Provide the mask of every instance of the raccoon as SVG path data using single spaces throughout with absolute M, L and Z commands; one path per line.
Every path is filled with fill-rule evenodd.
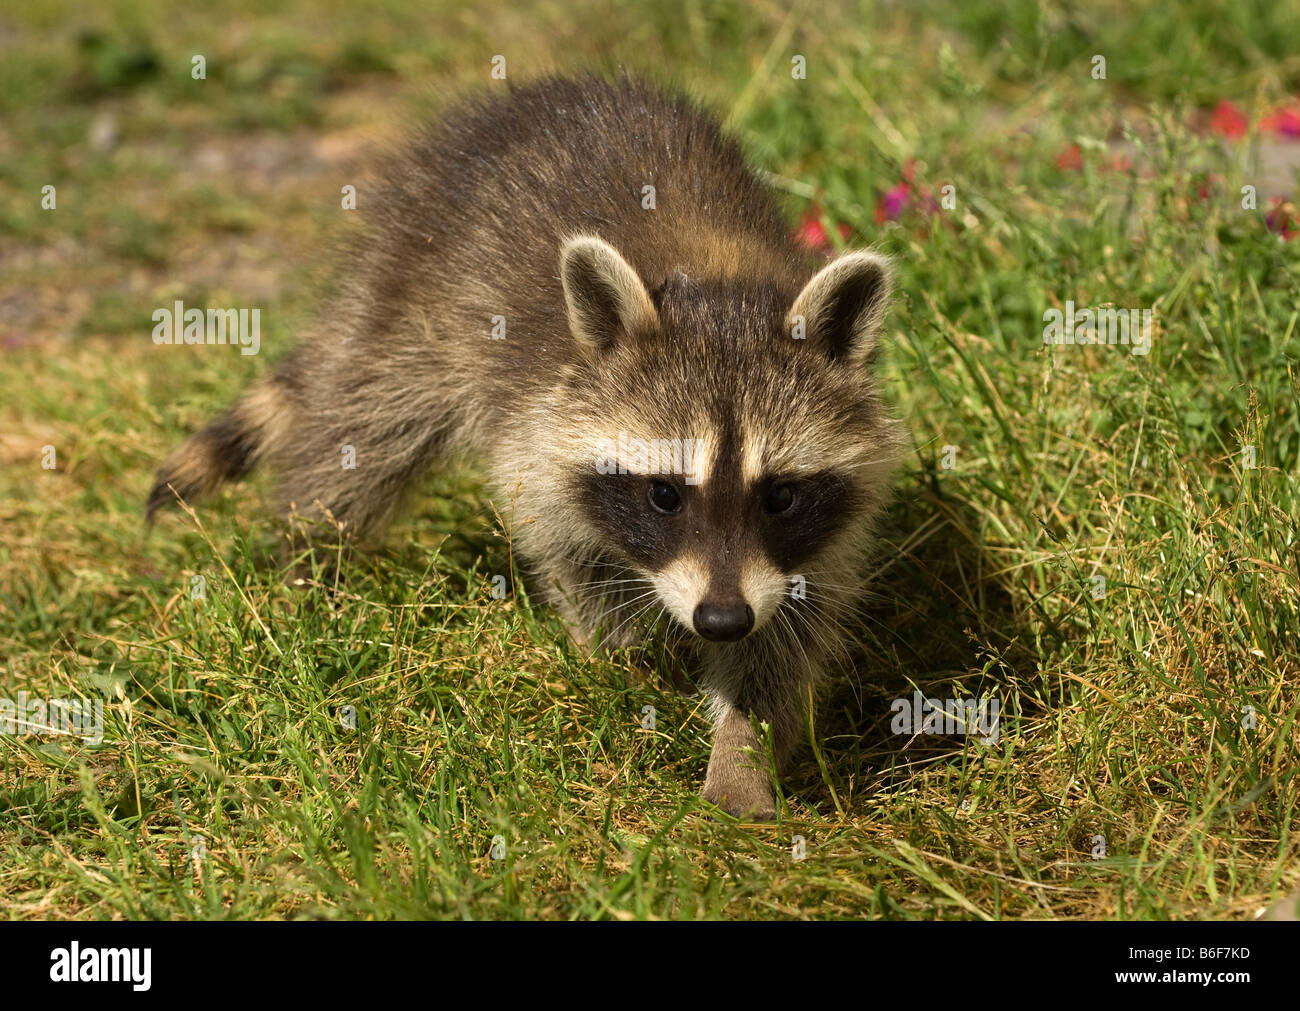
M 891 288 L 890 263 L 870 250 L 821 260 L 795 242 L 776 202 L 714 117 L 686 97 L 627 77 L 592 77 L 546 79 L 455 107 L 390 161 L 382 187 L 361 202 L 367 221 L 315 330 L 264 380 L 163 463 L 147 503 L 147 516 L 178 500 L 193 501 L 264 463 L 276 474 L 280 508 L 330 517 L 356 543 L 375 543 L 412 483 L 449 452 L 480 459 L 497 504 L 544 600 L 557 607 L 578 644 L 613 648 L 639 642 L 659 628 L 676 629 L 694 651 L 715 732 L 702 795 L 727 813 L 764 820 L 776 816 L 770 763 L 753 726 L 767 723 L 777 770 L 785 770 L 807 730 L 817 688 L 844 656 L 845 621 L 863 594 L 865 560 L 902 440 L 870 370 Z M 355 468 L 339 464 L 345 445 L 355 452 Z

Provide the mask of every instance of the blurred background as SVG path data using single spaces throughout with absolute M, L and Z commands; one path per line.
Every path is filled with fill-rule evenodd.
M 504 56 L 512 80 L 561 69 L 625 67 L 678 83 L 723 112 L 761 165 L 780 174 L 796 218 L 812 205 L 861 232 L 889 192 L 947 181 L 985 185 L 979 174 L 997 169 L 1023 187 L 1024 204 L 1001 211 L 1030 213 L 1060 172 L 1125 154 L 1124 127 L 1150 115 L 1234 138 L 1271 115 L 1253 147 L 1262 199 L 1291 195 L 1300 133 L 1300 8 L 1289 0 L 1074 3 L 1043 1 L 777 4 L 758 0 L 619 2 L 352 3 L 311 0 L 196 5 L 142 0 L 92 5 L 34 0 L 0 10 L 0 342 L 6 349 L 97 336 L 138 337 L 153 307 L 173 298 L 255 301 L 275 306 L 271 353 L 280 346 L 322 235 L 337 226 L 340 185 L 359 179 L 377 145 L 392 135 L 404 116 L 417 116 L 465 90 L 489 86 L 492 57 Z M 57 186 L 57 214 L 44 211 L 39 197 L 47 184 Z M 1105 56 L 1105 81 L 1089 79 L 1093 54 Z M 807 60 L 806 80 L 791 79 L 792 53 Z M 192 77 L 195 55 L 205 58 L 205 79 Z

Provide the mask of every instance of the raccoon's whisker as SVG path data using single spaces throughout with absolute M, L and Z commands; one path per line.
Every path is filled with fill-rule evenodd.
M 904 458 L 904 454 L 898 454 L 846 466 L 837 469 L 844 471 L 853 470 L 876 465 L 896 462 Z
M 585 589 L 589 590 L 596 587 L 606 587 L 618 585 L 639 584 L 652 584 L 653 580 L 647 577 L 636 577 L 632 578 L 600 580 L 569 585 L 568 589 L 573 590 Z
M 817 597 L 809 595 L 804 599 L 808 606 L 801 608 L 796 605 L 790 605 L 795 612 L 802 615 L 805 611 L 814 610 L 821 615 L 840 623 L 847 619 L 855 619 L 858 615 L 860 608 L 854 604 L 833 598 Z
M 814 668 L 788 614 L 783 613 L 780 608 L 776 613 L 786 630 L 788 631 L 790 640 L 798 649 L 803 658 L 806 671 L 811 672 Z
M 650 592 L 621 603 L 605 612 L 601 616 L 601 637 L 603 641 L 614 642 L 623 629 L 636 621 L 638 617 L 655 604 L 655 599 L 651 599 L 614 627 L 608 630 L 604 628 L 605 620 L 611 618 L 618 611 L 644 600 L 648 597 L 655 598 L 655 591 Z
M 789 633 L 791 639 L 803 655 L 805 664 L 810 674 L 817 669 L 803 644 L 802 639 L 794 622 L 794 618 L 798 617 L 806 628 L 815 648 L 822 653 L 828 652 L 825 633 L 811 622 L 808 617 L 797 610 L 787 606 L 779 608 L 776 613 Z
M 831 656 L 838 655 L 841 651 L 840 643 L 836 639 L 835 633 L 844 631 L 841 624 L 834 616 L 823 615 L 824 621 L 815 623 L 810 616 L 796 608 L 788 607 L 781 609 L 787 612 L 785 616 L 793 630 L 792 616 L 797 617 L 807 629 L 810 637 L 823 654 Z
M 612 618 L 618 612 L 637 604 L 650 598 L 651 604 L 656 594 L 654 590 L 651 590 L 620 602 L 604 611 L 601 616 L 604 619 Z
M 553 557 L 558 562 L 565 562 L 581 568 L 602 569 L 633 571 L 631 567 L 603 556 L 588 553 L 568 554 L 558 550 Z
M 812 579 L 808 579 L 803 586 L 801 596 L 809 599 L 832 600 L 853 599 L 860 596 L 860 591 L 850 586 L 824 583 Z M 793 597 L 796 601 L 800 597 Z
M 855 588 L 849 587 L 834 589 L 827 584 L 814 583 L 804 588 L 804 595 L 805 599 L 819 603 L 847 606 L 857 606 L 856 602 L 862 595 L 861 591 Z
M 859 611 L 857 616 L 863 621 L 874 625 L 892 637 L 893 629 L 881 619 L 869 613 L 864 609 Z
M 805 584 L 818 588 L 828 588 L 835 589 L 847 592 L 856 592 L 858 588 L 851 584 L 835 583 L 827 581 L 812 575 L 804 575 Z
M 652 589 L 625 600 L 619 602 L 604 612 L 604 616 L 610 616 L 622 609 L 645 599 L 656 595 L 656 590 Z
M 628 618 L 621 622 L 614 630 L 609 633 L 609 638 L 612 640 L 626 627 L 633 624 L 643 614 L 656 604 L 656 600 L 652 600 L 644 605 Z
M 815 609 L 806 608 L 794 609 L 793 613 L 799 615 L 803 620 L 816 623 L 820 626 L 829 626 L 831 633 L 839 633 L 847 630 L 859 617 L 858 613 L 851 609 L 834 609 L 828 606 L 822 606 Z
M 860 637 L 854 632 L 852 625 L 838 619 L 832 618 L 828 623 L 826 635 L 833 648 L 834 654 L 837 660 L 847 662 L 851 657 L 853 645 L 862 646 Z
M 831 569 L 811 570 L 798 573 L 803 577 L 805 584 L 820 587 L 828 587 L 856 594 L 860 592 L 861 586 L 849 583 L 832 582 L 822 577 L 827 574 L 839 574 L 839 570 Z
M 822 584 L 814 583 L 813 585 L 804 587 L 804 598 L 810 600 L 840 602 L 845 599 L 838 594 L 827 592 L 823 588 L 828 584 Z M 846 589 L 839 592 L 846 593 Z

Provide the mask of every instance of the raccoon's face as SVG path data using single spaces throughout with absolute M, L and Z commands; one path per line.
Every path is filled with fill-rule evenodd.
M 650 289 L 614 249 L 597 238 L 580 237 L 565 243 L 561 270 L 571 327 L 584 351 L 566 398 L 573 406 L 561 423 L 581 447 L 568 478 L 586 521 L 610 555 L 648 581 L 657 601 L 680 624 L 706 640 L 731 643 L 763 627 L 796 590 L 839 584 L 838 570 L 854 558 L 865 537 L 863 518 L 877 507 L 897 448 L 893 429 L 876 399 L 867 366 L 889 293 L 888 263 L 872 253 L 850 253 L 824 268 L 798 294 L 744 281 L 697 283 L 680 274 Z

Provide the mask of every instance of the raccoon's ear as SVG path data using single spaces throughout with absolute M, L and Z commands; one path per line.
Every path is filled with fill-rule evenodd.
M 561 276 L 570 328 L 578 344 L 600 352 L 611 347 L 623 336 L 651 329 L 658 325 L 658 315 L 644 283 L 636 272 L 612 246 L 595 236 L 579 235 L 565 240 L 560 253 Z
M 845 253 L 818 272 L 805 286 L 795 300 L 786 318 L 787 329 L 819 343 L 832 359 L 856 365 L 865 364 L 871 357 L 884 316 L 892 285 L 892 273 L 889 261 L 881 255 L 867 251 Z

